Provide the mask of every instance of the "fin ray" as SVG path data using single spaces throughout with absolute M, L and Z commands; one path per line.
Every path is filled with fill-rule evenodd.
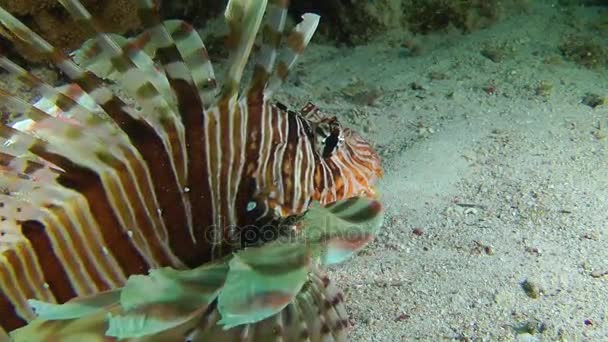
M 280 87 L 287 77 L 291 69 L 310 41 L 318 25 L 320 18 L 318 14 L 306 13 L 302 17 L 302 21 L 295 26 L 287 39 L 287 48 L 282 53 L 265 90 L 265 97 L 269 98 Z
M 195 252 L 192 239 L 181 234 L 182 227 L 188 224 L 184 221 L 188 210 L 184 202 L 184 188 L 180 186 L 178 180 L 179 174 L 174 170 L 175 163 L 171 149 L 166 148 L 167 142 L 164 135 L 167 131 L 166 126 L 160 131 L 114 93 L 95 75 L 82 69 L 59 50 L 53 47 L 4 10 L 0 10 L 0 20 L 8 30 L 15 33 L 15 39 L 22 39 L 27 44 L 47 57 L 100 106 L 125 133 L 146 162 L 146 166 L 151 172 L 155 192 L 164 195 L 158 197 L 159 205 L 156 216 L 163 220 L 169 230 L 174 231 L 169 237 L 169 244 L 182 260 L 187 260 Z M 44 144 L 36 146 L 39 152 L 46 153 Z M 71 169 L 76 173 L 81 172 L 80 176 L 84 177 L 85 169 Z M 115 174 L 106 180 L 117 178 Z M 164 164 L 168 167 L 157 167 Z M 57 155 L 50 159 L 58 159 Z M 178 244 L 183 248 L 175 248 Z
M 229 0 L 225 13 L 225 18 L 229 26 L 230 32 L 228 38 L 228 45 L 230 50 L 228 66 L 220 96 L 222 101 L 226 101 L 238 94 L 242 76 L 245 67 L 248 60 L 267 5 L 267 0 L 252 1 L 244 0 Z
M 262 91 L 266 85 L 275 67 L 279 48 L 281 42 L 287 16 L 287 2 L 282 0 L 269 0 L 265 21 L 262 31 L 262 44 L 255 63 L 252 79 L 249 91 L 250 95 L 257 96 L 257 93 Z

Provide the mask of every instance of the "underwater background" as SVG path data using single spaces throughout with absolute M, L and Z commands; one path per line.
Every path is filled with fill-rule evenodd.
M 383 160 L 384 177 L 378 188 L 387 211 L 386 223 L 375 241 L 351 261 L 330 269 L 330 277 L 344 291 L 352 327 L 349 335 L 350 341 L 468 340 L 594 340 L 608 339 L 608 247 L 608 158 L 608 106 L 608 15 L 608 1 L 485 1 L 425 0 L 337 1 L 292 1 L 290 15 L 311 11 L 322 15 L 319 31 L 276 98 L 296 108 L 310 101 L 364 135 L 377 148 Z M 165 1 L 163 16 L 189 18 L 201 31 L 216 65 L 224 59 L 220 19 L 225 2 Z M 28 7 L 28 1 L 0 1 L 19 15 L 54 43 L 69 49 L 78 46 L 79 33 L 50 5 Z M 138 28 L 127 1 L 90 1 L 91 12 L 102 13 L 107 25 L 122 33 Z M 63 77 L 23 48 L 17 47 L 37 75 L 58 86 Z M 14 80 L 1 74 L 2 87 L 31 98 L 26 88 L 16 88 Z M 3 120 L 10 122 L 20 119 L 3 110 Z

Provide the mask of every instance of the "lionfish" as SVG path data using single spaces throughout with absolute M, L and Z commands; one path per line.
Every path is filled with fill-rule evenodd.
M 144 32 L 130 39 L 107 33 L 78 0 L 58 0 L 76 21 L 90 32 L 91 40 L 71 56 L 57 49 L 0 7 L 0 22 L 14 40 L 21 40 L 51 61 L 72 83 L 55 88 L 2 55 L 0 67 L 41 96 L 34 105 L 0 89 L 0 103 L 28 119 L 11 126 L 0 124 L 0 337 L 15 329 L 15 340 L 130 340 L 265 340 L 272 337 L 288 340 L 342 340 L 347 323 L 342 296 L 317 266 L 340 261 L 369 241 L 370 233 L 381 224 L 381 209 L 372 186 L 382 174 L 378 155 L 364 139 L 310 104 L 295 112 L 272 99 L 310 40 L 320 18 L 307 12 L 289 34 L 283 34 L 287 13 L 287 0 L 229 0 L 226 8 L 228 63 L 222 81 L 217 80 L 201 37 L 193 27 L 182 20 L 161 20 L 154 0 L 138 0 L 138 13 Z M 260 27 L 264 30 L 248 84 L 241 82 Z

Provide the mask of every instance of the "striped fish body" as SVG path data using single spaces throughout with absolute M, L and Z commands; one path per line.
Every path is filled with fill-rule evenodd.
M 52 61 L 73 82 L 64 88 L 54 89 L 5 57 L 0 57 L 0 66 L 43 97 L 34 106 L 4 91 L 0 91 L 0 101 L 29 120 L 13 126 L 0 125 L 0 218 L 0 326 L 9 332 L 35 317 L 26 300 L 32 298 L 58 303 L 122 286 L 129 276 L 164 266 L 180 269 L 193 268 L 251 244 L 272 240 L 282 233 L 276 223 L 288 216 L 302 214 L 314 200 L 327 203 L 359 195 L 373 195 L 372 184 L 381 173 L 378 158 L 366 141 L 309 105 L 295 113 L 272 101 L 272 95 L 310 39 L 319 18 L 310 14 L 291 32 L 285 53 L 277 57 L 278 41 L 285 21 L 286 5 L 283 1 L 270 1 L 261 55 L 255 63 L 253 79 L 244 92 L 239 92 L 242 74 L 267 5 L 265 1 L 230 0 L 226 13 L 232 43 L 227 71 L 222 83 L 217 82 L 203 43 L 196 31 L 183 21 L 159 21 L 152 1 L 141 0 L 139 12 L 146 31 L 130 40 L 102 33 L 92 17 L 77 0 L 61 0 L 62 5 L 90 31 L 95 43 L 84 50 L 85 63 L 75 63 L 0 8 L 0 22 L 8 30 Z M 110 76 L 128 99 L 118 95 L 101 79 Z

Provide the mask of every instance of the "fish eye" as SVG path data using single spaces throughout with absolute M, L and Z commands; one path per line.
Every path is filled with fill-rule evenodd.
M 345 133 L 336 117 L 322 117 L 315 120 L 307 120 L 308 124 L 307 133 L 311 141 L 313 147 L 317 155 L 325 159 L 332 157 L 335 153 L 345 141 Z
M 320 154 L 322 158 L 330 158 L 344 141 L 343 133 L 340 125 L 335 117 L 327 119 L 317 122 L 314 130 L 316 138 L 316 145 L 318 153 Z
M 338 147 L 340 142 L 339 136 L 335 135 L 331 135 L 327 137 L 324 140 L 322 155 L 323 158 L 327 158 L 331 157 Z

